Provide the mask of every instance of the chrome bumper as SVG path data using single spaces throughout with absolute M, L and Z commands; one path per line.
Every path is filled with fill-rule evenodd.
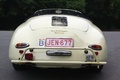
M 61 48 L 51 47 L 53 48 L 47 47 L 48 48 L 44 47 L 46 48 L 42 47 L 44 48 L 32 47 L 28 47 L 30 48 L 25 49 L 24 53 L 22 54 L 18 60 L 11 60 L 12 63 L 33 63 L 38 64 L 36 63 L 41 64 L 91 64 L 102 65 L 108 63 L 106 62 L 100 62 L 97 58 L 96 54 L 95 53 L 92 49 L 88 48 L 75 47 L 73 48 Z M 23 56 L 24 57 L 26 52 L 29 50 L 31 50 L 32 48 L 33 50 L 36 49 L 41 49 L 54 50 L 54 49 L 61 50 L 84 50 L 91 51 L 92 52 L 94 57 L 95 57 L 95 61 L 97 62 L 88 62 L 74 61 L 33 61 L 27 60 L 23 60 Z
M 106 64 L 108 62 L 88 62 L 74 61 L 29 61 L 15 60 L 10 61 L 13 63 L 17 63 L 21 64 L 24 63 L 28 63 L 41 64 L 89 64 L 102 65 Z

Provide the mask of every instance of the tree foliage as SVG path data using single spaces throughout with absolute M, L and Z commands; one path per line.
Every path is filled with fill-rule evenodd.
M 14 29 L 20 24 L 27 18 L 33 14 L 36 10 L 48 8 L 71 8 L 81 10 L 84 12 L 85 10 L 85 0 L 73 0 L 75 1 L 69 0 L 0 0 L 0 24 L 2 24 L 0 28 L 3 29 L 10 29 L 10 30 Z
M 14 29 L 20 24 L 27 18 L 31 16 L 36 10 L 48 8 L 61 8 L 74 9 L 78 10 L 82 12 L 90 18 L 96 25 L 100 26 L 101 29 L 106 30 L 118 29 L 120 24 L 119 22 L 120 20 L 120 0 L 0 0 L 0 29 L 7 29 L 12 30 Z
M 120 20 L 120 0 L 86 0 L 86 7 L 87 5 L 86 10 L 87 13 L 86 13 L 90 18 L 91 16 L 91 20 L 92 18 L 94 22 L 95 21 L 96 24 L 101 26 L 101 28 L 107 30 L 107 29 L 112 30 L 118 29 L 120 24 L 119 22 Z

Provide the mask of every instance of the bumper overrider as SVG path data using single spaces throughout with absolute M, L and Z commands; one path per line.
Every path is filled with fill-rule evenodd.
M 97 57 L 97 56 L 93 50 L 89 48 L 73 47 L 75 48 L 54 48 L 56 47 L 52 48 L 54 47 L 50 48 L 51 47 L 45 48 L 32 47 L 26 48 L 23 53 L 23 55 L 22 53 L 18 60 L 11 60 L 12 63 L 19 64 L 31 63 L 32 64 L 57 64 L 55 65 L 60 64 L 58 65 L 63 64 L 69 65 L 70 64 L 74 65 L 78 65 L 81 64 L 79 65 L 83 64 L 90 65 L 88 64 L 93 65 L 103 65 L 107 63 L 108 62 L 100 62 Z M 92 56 L 96 59 L 93 61 L 40 61 L 36 60 L 38 61 L 32 60 L 25 60 L 23 59 L 25 55 L 28 50 L 32 52 L 36 49 L 40 49 L 53 50 L 84 50 L 84 53 L 87 54 L 87 52 L 91 51 L 90 52 L 94 55 Z

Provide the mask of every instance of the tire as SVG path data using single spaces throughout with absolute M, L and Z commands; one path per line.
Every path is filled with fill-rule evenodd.
M 26 68 L 26 66 L 18 64 L 12 63 L 14 69 L 18 71 L 21 70 L 25 70 Z

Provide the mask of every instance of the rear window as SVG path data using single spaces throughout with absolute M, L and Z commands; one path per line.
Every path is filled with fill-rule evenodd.
M 64 17 L 53 16 L 52 19 L 52 26 L 67 26 L 68 25 L 67 20 L 67 19 L 68 18 Z

